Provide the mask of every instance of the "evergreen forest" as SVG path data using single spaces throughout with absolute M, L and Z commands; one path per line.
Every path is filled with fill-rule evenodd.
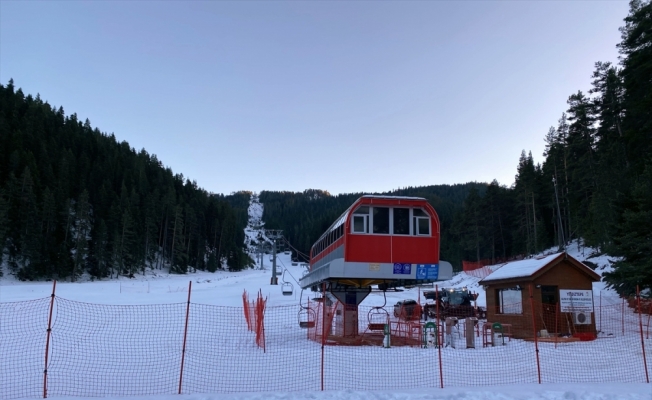
M 514 186 L 506 187 L 494 181 L 489 184 L 448 185 L 403 189 L 384 194 L 426 197 L 438 212 L 441 223 L 441 258 L 451 262 L 458 271 L 463 260 L 496 262 L 531 256 L 551 247 L 562 250 L 571 240 L 580 239 L 582 243 L 614 256 L 614 271 L 605 275 L 606 282 L 622 294 L 632 294 L 638 284 L 642 288 L 652 288 L 652 3 L 635 0 L 630 2 L 630 11 L 621 30 L 620 61 L 617 65 L 609 62 L 596 62 L 593 71 L 587 71 L 593 82 L 587 93 L 580 91 L 570 94 L 558 120 L 542 137 L 546 144 L 543 163 L 535 164 L 531 153 L 522 152 L 517 166 Z M 260 198 L 265 207 L 263 220 L 274 228 L 283 229 L 289 241 L 303 253 L 308 253 L 311 244 L 360 194 L 332 196 L 322 191 L 308 190 L 303 193 L 262 192 Z
M 243 194 L 225 196 L 208 193 L 181 174 L 175 174 L 153 155 L 143 150 L 137 152 L 126 143 L 93 128 L 88 120 L 80 122 L 75 114 L 65 115 L 63 107 L 53 107 L 38 96 L 25 95 L 11 80 L 6 86 L 0 84 L 0 244 L 10 272 L 22 280 L 61 279 L 75 280 L 87 272 L 92 279 L 141 274 L 148 268 L 163 270 L 170 273 L 185 273 L 193 270 L 242 269 L 252 262 L 243 250 L 246 210 L 238 212 L 231 204 L 240 204 Z
M 94 279 L 141 273 L 147 268 L 162 269 L 176 274 L 194 270 L 241 269 L 253 264 L 245 249 L 244 232 L 251 192 L 239 192 L 226 196 L 206 192 L 181 174 L 176 174 L 144 150 L 138 151 L 91 126 L 40 99 L 23 93 L 12 82 L 0 87 L 0 246 L 10 271 L 22 280 L 62 278 L 74 280 L 86 272 Z M 459 269 L 462 261 L 489 260 L 493 262 L 531 256 L 551 247 L 562 249 L 572 240 L 581 239 L 582 243 L 614 256 L 614 271 L 604 275 L 608 284 L 623 294 L 631 294 L 637 287 L 652 288 L 652 2 L 633 0 L 621 31 L 619 63 L 598 61 L 588 75 L 593 78 L 590 90 L 570 93 L 566 105 L 560 104 L 560 118 L 541 136 L 546 144 L 543 163 L 535 163 L 531 152 L 522 151 L 516 170 L 515 182 L 510 188 L 497 182 L 410 187 L 379 194 L 425 197 L 437 211 L 441 222 L 441 257 Z M 309 189 L 299 193 L 263 191 L 258 195 L 264 206 L 263 220 L 266 228 L 281 230 L 299 258 L 309 254 L 310 248 L 331 223 L 363 193 L 331 195 L 325 190 Z

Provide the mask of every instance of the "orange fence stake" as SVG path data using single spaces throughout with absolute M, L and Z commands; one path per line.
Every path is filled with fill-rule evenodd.
M 326 305 L 326 298 L 325 283 L 322 283 L 322 300 L 321 304 L 322 314 L 322 333 L 321 356 L 321 391 L 324 391 L 324 370 L 325 358 L 324 349 L 326 337 L 325 327 L 326 325 L 325 309 Z
M 53 282 L 53 287 L 51 297 L 50 308 L 49 313 L 47 333 L 45 353 L 44 381 L 43 388 L 43 398 L 47 398 L 47 372 L 48 364 L 49 346 L 51 334 L 51 326 L 53 310 L 54 298 L 55 300 L 56 279 Z
M 639 287 L 637 284 L 637 291 L 636 293 L 638 310 L 639 320 L 639 327 L 641 340 L 643 359 L 646 377 L 646 382 L 650 384 L 649 377 L 647 366 L 645 348 L 643 336 L 642 319 L 642 312 L 640 300 L 640 294 Z
M 436 312 L 437 317 L 438 333 L 437 331 L 438 339 L 438 356 L 439 360 L 440 380 L 440 387 L 442 388 L 444 387 L 443 378 L 443 371 L 442 362 L 441 349 L 443 345 L 443 335 L 440 323 L 441 320 L 439 312 L 439 294 L 438 285 L 435 285 Z
M 532 320 L 534 337 L 535 349 L 536 358 L 538 374 L 538 383 L 541 384 L 541 375 L 539 355 L 538 342 L 536 328 L 535 318 L 534 314 L 535 314 L 534 308 L 533 297 L 532 284 L 530 284 L 529 289 L 531 308 Z
M 181 365 L 180 375 L 179 386 L 178 394 L 181 394 L 182 390 L 182 382 L 184 366 L 185 355 L 186 349 L 187 334 L 188 328 L 189 313 L 190 303 L 191 289 L 192 281 L 189 281 L 188 294 L 187 306 L 185 324 L 183 344 L 182 350 Z

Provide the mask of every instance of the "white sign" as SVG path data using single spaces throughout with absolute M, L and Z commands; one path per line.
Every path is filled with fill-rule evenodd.
M 582 290 L 560 289 L 560 312 L 594 312 L 593 303 L 593 294 L 592 290 Z

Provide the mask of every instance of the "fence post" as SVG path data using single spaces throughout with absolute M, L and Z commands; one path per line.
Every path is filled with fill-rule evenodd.
M 307 312 L 306 321 L 309 321 L 310 311 L 310 296 L 308 295 L 307 305 L 306 314 Z M 307 339 L 310 339 L 310 330 L 311 330 L 308 323 L 308 327 L 306 330 L 307 335 Z M 300 307 L 302 306 L 301 303 L 301 296 L 300 299 Z M 315 327 L 316 325 L 316 321 L 314 321 Z
M 625 331 L 625 325 L 624 321 L 625 309 L 625 299 L 623 296 L 622 301 L 621 312 L 621 316 L 622 334 L 624 337 Z
M 649 332 L 650 322 L 650 318 L 652 315 L 652 300 L 648 309 L 648 317 L 646 329 L 646 339 L 649 339 Z
M 441 318 L 440 320 L 439 307 L 439 296 L 438 285 L 435 285 L 435 292 L 436 308 L 437 330 L 437 342 L 439 363 L 440 377 L 440 387 L 442 388 L 444 387 L 443 378 L 443 368 L 442 363 L 441 348 L 443 345 L 442 337 L 440 337 L 442 330 L 440 324 Z
M 529 291 L 531 307 L 532 320 L 534 337 L 535 349 L 536 358 L 538 374 L 538 383 L 541 384 L 541 375 L 539 355 L 538 342 L 536 328 L 535 319 L 535 315 L 533 295 L 532 284 L 529 284 Z
M 187 306 L 185 323 L 184 334 L 183 344 L 182 351 L 181 365 L 179 385 L 178 394 L 181 394 L 182 390 L 182 383 L 184 364 L 185 358 L 186 344 L 188 325 L 189 313 L 190 303 L 191 287 L 192 281 L 189 281 L 188 293 Z
M 321 303 L 322 307 L 322 329 L 321 352 L 321 391 L 324 391 L 324 366 L 325 358 L 324 351 L 326 336 L 326 330 L 325 326 L 326 318 L 325 316 L 326 312 L 326 298 L 325 283 L 322 283 L 322 299 Z
M 45 353 L 44 375 L 43 394 L 43 398 L 47 398 L 47 371 L 48 365 L 49 345 L 51 334 L 51 326 L 53 310 L 54 298 L 55 300 L 56 279 L 53 282 L 53 287 L 51 297 L 47 331 Z
M 252 332 L 252 329 L 249 312 L 249 304 L 246 289 L 243 292 L 243 309 L 245 318 L 247 325 L 248 330 Z
M 642 314 L 643 310 L 641 309 L 640 294 L 639 287 L 638 284 L 636 290 L 637 306 L 639 318 L 639 326 L 641 341 L 643 356 L 643 361 L 645 370 L 646 380 L 647 383 L 650 383 L 649 378 L 647 367 L 645 348 L 643 335 L 642 320 Z
M 558 322 L 560 313 L 561 313 L 560 309 L 560 305 L 559 301 L 556 305 L 555 309 L 556 313 L 555 318 L 555 349 L 557 348 L 558 338 L 560 329 L 559 328 L 559 324 Z
M 600 291 L 599 302 L 599 315 L 600 319 L 599 328 L 599 332 L 602 332 L 602 291 Z

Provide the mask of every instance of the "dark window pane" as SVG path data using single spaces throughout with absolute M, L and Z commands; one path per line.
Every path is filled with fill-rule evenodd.
M 429 219 L 425 218 L 419 218 L 418 221 L 419 230 L 418 231 L 419 235 L 427 235 L 430 233 L 429 230 Z
M 366 217 L 362 216 L 354 215 L 353 218 L 353 231 L 356 233 L 366 233 L 365 222 Z
M 393 208 L 393 217 L 394 221 L 393 222 L 394 234 L 409 235 L 409 208 Z
M 415 209 L 413 210 L 413 214 L 416 218 L 416 216 L 429 216 L 423 210 L 419 209 Z
M 385 207 L 373 207 L 373 233 L 380 234 L 389 234 L 389 208 Z
M 354 214 L 369 214 L 369 207 L 367 206 L 362 206 L 360 207 L 354 211 Z

